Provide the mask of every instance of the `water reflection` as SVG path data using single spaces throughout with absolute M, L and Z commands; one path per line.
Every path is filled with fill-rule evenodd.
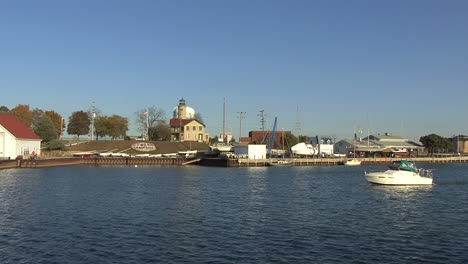
M 370 185 L 367 190 L 379 192 L 384 196 L 389 198 L 404 199 L 408 199 L 413 198 L 420 195 L 425 192 L 433 190 L 433 185 L 425 185 L 403 186 L 380 185 L 379 185 Z

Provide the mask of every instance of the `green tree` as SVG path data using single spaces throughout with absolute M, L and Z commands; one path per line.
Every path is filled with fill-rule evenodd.
M 110 117 L 109 116 L 108 120 L 110 128 L 109 129 L 109 134 L 108 134 L 112 139 L 113 140 L 116 138 L 120 138 L 120 137 L 124 138 L 126 135 L 127 130 L 128 132 L 128 119 L 124 117 L 118 115 L 114 115 Z
M 9 113 L 10 111 L 8 107 L 4 106 L 0 106 L 0 113 Z
M 44 111 L 41 110 L 36 108 L 37 109 L 33 109 L 32 114 L 32 128 L 36 134 L 40 137 L 41 137 L 44 142 L 48 142 L 50 141 L 58 138 L 58 134 L 56 129 L 52 121 L 49 116 L 46 115 Z
M 54 141 L 50 141 L 47 145 L 47 149 L 50 150 L 66 150 L 65 146 L 62 142 L 57 140 L 52 140 Z
M 77 135 L 79 141 L 79 136 L 88 134 L 90 131 L 90 127 L 91 121 L 87 113 L 83 111 L 77 111 L 72 113 L 72 114 L 69 118 L 69 120 L 67 128 L 67 133 L 71 135 Z
M 299 139 L 295 136 L 293 134 L 289 134 L 289 133 L 284 135 L 284 148 L 287 149 L 288 149 L 295 145 L 299 143 Z
M 29 105 L 24 105 L 20 104 L 14 108 L 10 111 L 11 114 L 15 116 L 26 125 L 26 126 L 31 127 L 32 123 L 32 113 L 30 110 Z
M 108 127 L 109 129 L 108 122 L 108 117 L 106 116 L 99 116 L 95 118 L 94 125 L 95 132 L 96 136 L 96 140 L 99 140 L 100 136 L 101 138 L 106 136 L 109 134 Z
M 428 152 L 432 153 L 439 152 L 444 152 L 454 151 L 454 146 L 448 139 L 443 137 L 436 134 L 431 134 L 426 136 L 420 137 L 420 141 L 428 151 Z
M 56 112 L 52 110 L 48 111 L 45 111 L 45 115 L 49 117 L 54 125 L 56 132 L 59 138 L 63 134 L 65 126 L 65 121 L 64 121 L 62 116 Z
M 100 137 L 109 136 L 113 140 L 120 137 L 124 138 L 126 135 L 126 131 L 128 131 L 128 119 L 124 117 L 115 115 L 109 117 L 107 116 L 100 116 L 95 119 L 95 128 L 97 136 Z

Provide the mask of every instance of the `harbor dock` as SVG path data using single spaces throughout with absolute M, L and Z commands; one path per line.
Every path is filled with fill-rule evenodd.
M 260 167 L 267 166 L 276 159 L 234 159 L 204 158 L 190 159 L 183 157 L 174 157 L 170 158 L 160 157 L 85 157 L 81 158 L 77 157 L 72 157 L 68 158 L 40 159 L 6 160 L 0 161 L 0 169 L 15 168 L 35 168 L 61 166 L 84 165 L 106 166 L 110 165 L 129 166 L 137 165 L 150 166 L 174 166 L 195 165 L 225 167 Z M 429 157 L 407 158 L 360 158 L 361 166 L 370 165 L 389 165 L 396 161 L 405 160 L 413 161 L 419 164 L 442 163 L 468 163 L 468 156 L 456 156 L 454 157 Z M 347 158 L 290 158 L 285 160 L 291 162 L 295 166 L 336 166 L 343 165 Z

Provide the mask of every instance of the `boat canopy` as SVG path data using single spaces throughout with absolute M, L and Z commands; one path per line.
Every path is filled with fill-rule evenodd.
M 402 161 L 396 162 L 395 162 L 393 166 L 391 166 L 392 169 L 405 170 L 415 172 L 417 172 L 417 169 L 414 162 L 412 161 L 400 160 Z

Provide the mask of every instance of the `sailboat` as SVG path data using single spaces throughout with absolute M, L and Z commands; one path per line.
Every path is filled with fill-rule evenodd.
M 277 159 L 269 162 L 269 165 L 272 166 L 293 166 L 293 163 L 284 159 Z M 277 117 L 275 117 L 275 120 L 273 128 L 272 135 L 270 139 L 269 146 L 269 154 L 271 158 L 272 153 L 272 149 L 274 145 L 276 132 L 277 122 Z
M 357 159 L 356 158 L 356 130 L 354 127 L 353 149 L 353 159 L 348 160 L 345 162 L 344 163 L 345 166 L 357 166 L 361 165 L 361 161 Z
M 225 110 L 225 98 L 223 98 L 223 124 L 222 141 L 220 142 L 215 143 L 209 147 L 212 152 L 217 152 L 215 151 L 222 152 L 229 152 L 233 150 L 233 146 L 231 145 L 227 142 L 225 142 L 226 133 L 225 130 L 225 115 L 226 117 Z

